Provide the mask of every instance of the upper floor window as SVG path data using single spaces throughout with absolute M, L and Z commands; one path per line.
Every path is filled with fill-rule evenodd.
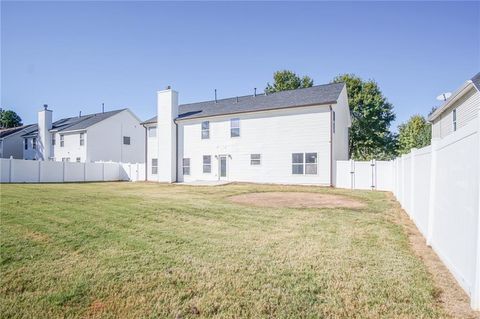
M 55 146 L 56 142 L 55 138 L 55 134 L 52 134 L 52 137 L 51 142 L 52 146 Z
M 81 157 L 77 157 L 76 160 L 77 163 L 80 163 L 81 161 Z
M 152 163 L 151 168 L 152 174 L 158 174 L 158 159 L 156 158 L 152 158 L 151 163 Z
M 210 136 L 209 131 L 209 121 L 203 121 L 201 124 L 201 138 L 204 139 L 209 139 Z
M 190 158 L 183 158 L 183 175 L 190 175 Z
M 332 128 L 334 134 L 335 132 L 336 119 L 335 116 L 335 111 L 332 111 Z
M 261 165 L 261 154 L 251 154 L 251 160 L 250 158 L 251 165 Z
M 36 141 L 37 142 L 36 138 L 33 138 L 32 141 L 32 148 L 35 149 L 36 149 L 36 145 L 37 147 L 36 143 L 37 145 Z
M 84 133 L 80 133 L 80 146 L 83 146 L 84 144 Z
M 28 138 L 25 138 L 24 141 L 24 149 L 27 150 L 28 148 Z
M 62 133 L 60 136 L 60 147 L 64 147 L 64 136 Z
M 156 133 L 157 130 L 156 127 L 149 127 L 148 130 L 148 136 L 151 137 L 156 137 L 157 134 Z
M 235 118 L 230 120 L 231 130 L 231 137 L 239 137 L 240 135 L 240 120 L 239 118 Z
M 204 155 L 203 158 L 203 173 L 211 173 L 211 155 Z
M 130 145 L 130 137 L 128 136 L 124 136 L 123 139 L 123 144 L 126 145 Z
M 456 131 L 457 129 L 457 109 L 454 109 L 452 112 L 452 117 L 453 131 Z

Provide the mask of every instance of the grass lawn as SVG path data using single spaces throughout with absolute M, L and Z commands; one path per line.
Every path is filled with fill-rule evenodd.
M 439 292 L 421 260 L 411 251 L 405 230 L 394 221 L 393 199 L 387 194 L 379 192 L 337 190 L 328 188 L 237 184 L 212 187 L 165 185 L 145 183 L 90 183 L 83 184 L 1 185 L 1 287 L 0 312 L 2 318 L 102 317 L 107 318 L 199 318 L 206 317 L 229 318 L 249 317 L 258 318 L 433 318 L 446 316 L 437 300 Z M 364 208 L 275 208 L 250 206 L 231 202 L 227 197 L 244 193 L 265 191 L 297 191 L 343 194 L 366 203 Z

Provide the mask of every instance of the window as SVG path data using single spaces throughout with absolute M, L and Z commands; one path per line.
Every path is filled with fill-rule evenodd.
M 204 155 L 203 158 L 203 173 L 211 173 L 211 156 L 209 155 Z
M 205 121 L 201 123 L 201 138 L 204 139 L 209 139 L 210 135 L 209 134 L 209 121 Z
M 239 137 L 240 135 L 240 119 L 236 118 L 230 120 L 231 128 L 231 137 Z
M 27 150 L 28 148 L 28 140 L 26 137 L 24 140 L 24 149 Z
M 81 162 L 81 158 L 79 157 L 77 157 L 76 160 L 77 163 L 80 163 Z
M 261 165 L 261 154 L 251 154 L 251 160 L 250 158 L 251 165 Z
M 453 123 L 453 131 L 456 131 L 457 129 L 457 113 L 456 111 L 458 110 L 454 109 L 452 112 L 452 117 L 453 115 L 452 119 L 453 121 L 452 125 Z
M 52 134 L 52 137 L 51 142 L 52 146 L 55 146 L 56 142 L 55 138 L 55 134 Z
M 148 130 L 148 136 L 151 137 L 156 137 L 156 127 L 149 127 Z
M 335 115 L 335 111 L 332 111 L 332 129 L 334 134 L 335 132 L 335 126 L 336 122 Z
M 124 136 L 123 139 L 123 144 L 126 145 L 130 145 L 130 137 L 128 136 Z
M 80 146 L 83 146 L 84 144 L 84 133 L 80 133 Z
M 302 175 L 304 174 L 309 175 L 313 175 L 317 174 L 317 153 L 292 153 L 292 174 L 297 174 Z
M 158 174 L 158 159 L 156 158 L 152 158 L 151 163 L 152 163 L 151 167 L 152 165 L 152 173 L 153 175 Z
M 184 158 L 183 161 L 183 175 L 190 175 L 190 158 Z
M 62 160 L 62 162 L 70 162 L 70 158 L 68 157 L 63 157 Z
M 293 153 L 292 156 L 292 174 L 303 174 L 304 169 L 303 164 L 303 153 Z
M 62 135 L 64 134 L 60 135 L 60 147 L 64 147 L 64 135 Z
M 36 142 L 36 138 L 33 138 L 32 141 L 32 148 L 35 149 L 36 149 L 36 145 L 37 147 Z
M 314 175 L 317 174 L 317 153 L 306 153 L 305 156 L 305 174 L 310 174 Z

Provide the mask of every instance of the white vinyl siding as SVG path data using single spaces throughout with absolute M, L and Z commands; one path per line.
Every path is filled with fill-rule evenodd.
M 199 141 L 201 125 L 204 119 L 178 121 L 178 180 L 184 182 L 189 182 L 201 180 L 219 180 L 219 170 L 220 156 L 226 156 L 227 162 L 227 180 L 243 182 L 303 184 L 313 184 L 330 185 L 330 156 L 331 114 L 328 106 L 314 106 L 302 108 L 296 108 L 236 115 L 240 119 L 241 133 L 241 138 L 231 138 L 229 132 L 231 128 L 231 120 L 230 116 L 208 117 L 210 132 L 217 132 L 210 135 L 210 139 Z M 298 175 L 292 174 L 292 153 L 317 153 L 317 174 L 308 174 Z M 206 153 L 211 155 L 211 174 L 203 174 L 203 157 Z M 190 175 L 182 176 L 182 158 L 190 158 Z M 339 112 L 337 109 L 337 133 L 344 132 L 341 128 Z M 254 158 L 252 163 L 252 154 L 261 154 L 259 161 Z

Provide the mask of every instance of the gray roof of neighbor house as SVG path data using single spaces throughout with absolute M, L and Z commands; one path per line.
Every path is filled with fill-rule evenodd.
M 25 130 L 33 125 L 24 125 L 22 126 L 12 128 L 0 129 L 0 138 L 4 138 L 18 132 Z
M 319 85 L 308 88 L 297 89 L 267 94 L 252 95 L 202 102 L 179 105 L 179 111 L 178 120 L 198 118 L 212 116 L 224 115 L 249 112 L 262 111 L 277 109 L 306 106 L 314 105 L 331 104 L 336 103 L 345 84 L 343 83 L 333 83 L 331 84 Z M 144 124 L 153 123 L 157 121 L 156 116 L 142 123 Z
M 52 123 L 52 129 L 49 131 L 62 132 L 80 130 L 85 129 L 127 109 L 122 109 L 100 113 L 91 114 L 68 118 L 61 119 L 56 121 Z M 28 130 L 23 136 L 37 135 L 38 131 L 38 125 L 34 124 L 32 128 Z
M 480 92 L 480 72 L 475 75 L 469 80 L 467 81 L 458 89 L 439 107 L 431 114 L 429 115 L 428 120 L 430 122 L 434 120 L 447 109 L 451 106 L 452 101 L 456 100 L 460 93 L 462 93 L 465 88 L 469 87 L 470 83 L 472 83 L 475 88 Z
M 474 84 L 478 91 L 479 90 L 480 92 L 480 72 L 478 73 L 473 77 L 472 78 L 471 80 L 473 84 Z

